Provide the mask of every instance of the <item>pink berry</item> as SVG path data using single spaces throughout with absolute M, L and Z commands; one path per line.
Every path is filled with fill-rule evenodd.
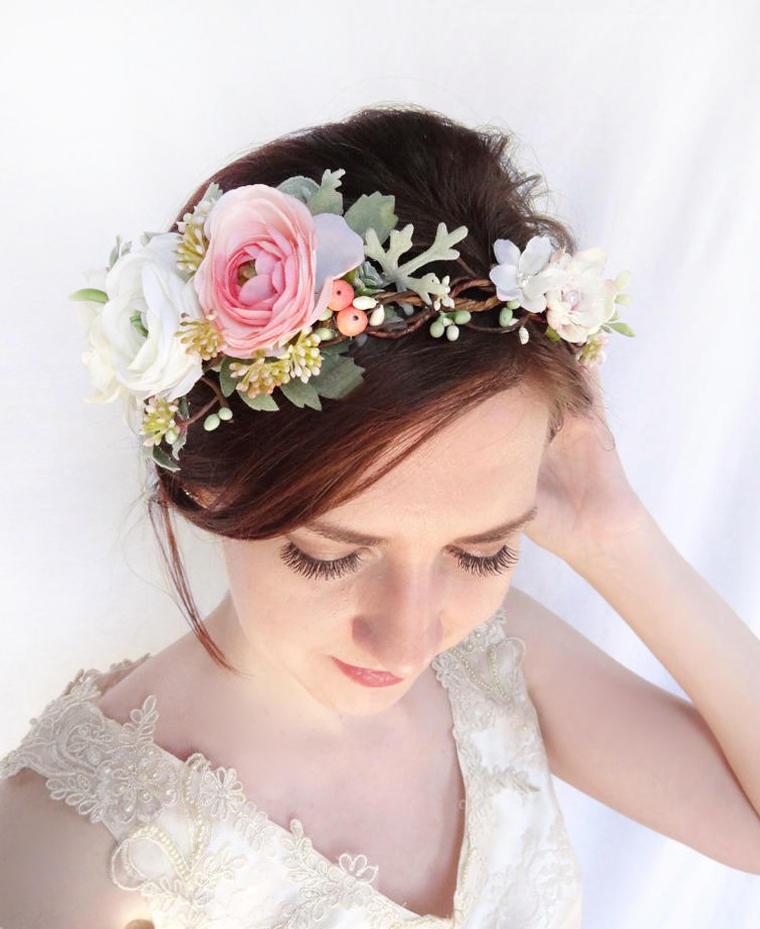
M 355 295 L 355 291 L 351 284 L 341 278 L 333 279 L 332 286 L 332 292 L 328 304 L 329 308 L 336 312 L 348 307 L 352 304 Z
M 338 312 L 334 317 L 335 323 L 338 329 L 343 335 L 350 336 L 355 336 L 361 333 L 368 325 L 368 319 L 367 315 L 364 311 L 351 307 L 346 307 Z

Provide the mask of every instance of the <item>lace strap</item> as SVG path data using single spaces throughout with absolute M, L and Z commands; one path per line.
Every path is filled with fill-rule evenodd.
M 11 777 L 26 766 L 41 775 L 53 799 L 63 800 L 94 823 L 103 822 L 118 839 L 133 822 L 151 822 L 165 806 L 174 804 L 178 796 L 178 773 L 170 759 L 158 749 L 152 738 L 157 716 L 153 697 L 148 697 L 142 707 L 132 710 L 129 722 L 122 725 L 104 715 L 93 702 L 101 693 L 98 681 L 102 674 L 96 669 L 80 669 L 61 694 L 48 703 L 41 715 L 30 720 L 30 728 L 18 746 L 0 759 L 0 777 Z M 110 666 L 106 675 L 126 672 L 135 662 L 126 660 Z

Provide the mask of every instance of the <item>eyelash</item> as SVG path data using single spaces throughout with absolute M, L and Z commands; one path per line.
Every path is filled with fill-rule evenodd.
M 340 559 L 329 560 L 317 559 L 306 554 L 292 542 L 288 542 L 280 550 L 281 557 L 286 564 L 299 573 L 311 578 L 334 579 L 356 570 L 363 559 L 355 552 Z M 519 558 L 518 554 L 505 545 L 492 556 L 484 557 L 475 556 L 465 552 L 457 552 L 456 556 L 460 566 L 471 573 L 483 576 L 500 574 L 516 564 Z

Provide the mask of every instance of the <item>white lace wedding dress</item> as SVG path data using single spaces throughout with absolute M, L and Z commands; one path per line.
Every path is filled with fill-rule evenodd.
M 7 778 L 27 766 L 44 776 L 52 798 L 64 801 L 114 837 L 109 873 L 117 886 L 141 893 L 148 902 L 156 929 L 347 929 L 351 927 L 441 929 L 581 929 L 581 873 L 555 795 L 536 712 L 527 691 L 522 668 L 524 641 L 507 633 L 503 607 L 456 646 L 436 656 L 432 665 L 451 702 L 454 738 L 466 792 L 466 828 L 460 852 L 453 914 L 449 918 L 417 914 L 385 896 L 374 884 L 378 871 L 364 855 L 345 852 L 334 862 L 318 852 L 297 818 L 286 828 L 274 822 L 244 794 L 234 768 L 215 767 L 198 752 L 183 761 L 155 743 L 153 735 L 159 709 L 151 694 L 124 725 L 104 715 L 93 703 L 101 692 L 150 655 L 114 663 L 106 672 L 80 670 L 60 695 L 49 703 L 17 747 L 0 759 L 0 776 Z

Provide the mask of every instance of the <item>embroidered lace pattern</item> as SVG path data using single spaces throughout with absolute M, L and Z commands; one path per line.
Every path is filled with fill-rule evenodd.
M 417 914 L 384 895 L 375 884 L 379 869 L 363 854 L 342 853 L 335 862 L 320 854 L 296 817 L 284 829 L 248 799 L 233 767 L 216 767 L 199 751 L 182 761 L 155 743 L 156 697 L 150 694 L 124 725 L 104 715 L 93 702 L 108 686 L 150 656 L 113 663 L 107 672 L 82 669 L 31 725 L 21 743 L 0 760 L 0 777 L 10 777 L 26 766 L 43 776 L 50 794 L 108 829 L 115 839 L 110 865 L 111 878 L 120 888 L 140 892 L 149 904 L 156 929 L 304 929 L 363 925 L 375 929 L 580 929 L 581 870 L 570 843 L 553 788 L 537 717 L 521 670 L 525 641 L 508 633 L 502 607 L 489 620 L 476 627 L 461 643 L 435 657 L 431 667 L 449 694 L 456 747 L 465 786 L 465 832 L 460 852 L 453 912 L 449 918 Z

